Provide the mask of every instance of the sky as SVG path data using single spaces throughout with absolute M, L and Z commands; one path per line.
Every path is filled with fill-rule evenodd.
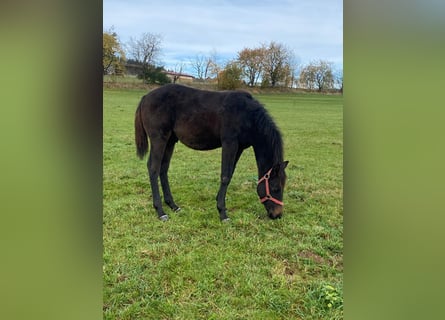
M 315 60 L 325 60 L 333 63 L 335 69 L 343 69 L 343 0 L 337 0 L 190 0 L 185 1 L 173 0 L 151 1 L 147 0 L 103 0 L 103 24 L 104 32 L 113 28 L 122 44 L 128 43 L 131 37 L 136 39 L 144 33 L 160 34 L 162 38 L 162 53 L 161 60 L 166 68 L 173 69 L 179 63 L 187 64 L 199 54 L 206 55 L 215 52 L 220 64 L 236 58 L 238 52 L 245 48 L 255 48 L 273 41 L 284 44 L 294 52 L 298 64 L 303 65 Z

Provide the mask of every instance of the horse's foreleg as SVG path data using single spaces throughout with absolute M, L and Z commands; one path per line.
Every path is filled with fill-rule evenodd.
M 151 143 L 150 155 L 148 160 L 147 165 L 150 181 L 152 193 L 153 202 L 153 206 L 157 212 L 159 219 L 164 221 L 168 220 L 168 215 L 163 211 L 161 198 L 159 190 L 158 179 L 160 172 L 161 163 L 163 155 L 165 148 L 165 143 Z
M 234 170 L 237 162 L 241 154 L 242 150 L 238 150 L 238 143 L 223 144 L 222 151 L 221 174 L 221 179 L 219 191 L 216 198 L 217 202 L 217 209 L 218 209 L 221 221 L 225 221 L 229 220 L 226 207 L 225 200 L 227 189 L 233 175 Z
M 160 179 L 163 192 L 164 196 L 164 202 L 174 211 L 178 211 L 181 209 L 175 203 L 172 196 L 169 184 L 168 175 L 168 171 L 176 140 L 171 138 L 168 143 L 164 153 L 164 156 L 162 160 L 160 171 Z

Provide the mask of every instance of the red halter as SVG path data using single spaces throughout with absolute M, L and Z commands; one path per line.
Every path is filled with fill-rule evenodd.
M 261 182 L 265 181 L 266 195 L 262 198 L 260 198 L 260 202 L 263 203 L 268 200 L 269 200 L 279 205 L 283 206 L 284 204 L 283 202 L 273 197 L 272 196 L 270 193 L 269 186 L 269 182 L 270 174 L 272 170 L 272 167 L 262 178 L 258 180 L 258 186 Z

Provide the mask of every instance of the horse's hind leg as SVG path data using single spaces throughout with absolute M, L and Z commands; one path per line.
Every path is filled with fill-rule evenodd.
M 181 209 L 175 203 L 172 196 L 169 184 L 168 175 L 168 171 L 171 159 L 177 138 L 173 134 L 169 140 L 166 147 L 162 161 L 160 171 L 160 179 L 163 192 L 164 196 L 164 202 L 174 211 L 178 211 Z
M 158 179 L 160 172 L 161 165 L 164 154 L 166 147 L 166 141 L 162 139 L 150 139 L 151 144 L 149 160 L 148 159 L 147 165 L 150 181 L 152 192 L 153 202 L 153 206 L 157 212 L 159 219 L 164 221 L 168 220 L 168 215 L 163 211 L 161 198 L 159 190 Z

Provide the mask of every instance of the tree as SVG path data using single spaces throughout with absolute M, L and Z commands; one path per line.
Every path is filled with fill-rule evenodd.
M 318 91 L 324 91 L 322 90 L 332 89 L 334 85 L 334 80 L 332 68 L 332 64 L 328 62 L 320 60 L 316 66 L 315 80 L 318 88 Z
M 300 82 L 302 86 L 311 90 L 315 88 L 320 92 L 326 90 L 334 88 L 334 78 L 332 69 L 332 65 L 330 62 L 319 60 L 311 63 L 302 69 L 300 76 Z
M 287 87 L 292 88 L 295 80 L 294 70 L 290 63 L 288 63 L 284 66 L 283 73 L 284 76 L 282 82 L 284 87 Z
M 118 40 L 116 32 L 108 31 L 103 33 L 103 75 L 110 74 L 119 74 L 123 73 L 124 68 L 125 56 L 124 52 Z
M 255 86 L 258 80 L 261 75 L 263 70 L 265 51 L 265 47 L 253 48 L 255 49 L 244 48 L 242 51 L 238 52 L 237 60 L 241 68 L 242 68 L 243 74 L 248 80 L 247 82 L 248 86 Z
M 203 55 L 205 54 L 199 53 L 197 54 L 194 59 L 190 60 L 190 64 L 192 68 L 195 72 L 196 77 L 200 80 L 204 80 L 209 77 L 218 75 L 220 69 L 217 63 L 217 54 L 214 49 L 208 56 Z
M 180 62 L 182 63 L 177 63 L 174 68 L 173 83 L 175 83 L 179 80 L 182 73 L 184 67 L 184 63 Z
M 200 79 L 198 80 L 203 80 L 206 68 L 206 57 L 202 54 L 197 54 L 194 59 L 190 60 L 190 63 L 192 68 L 195 72 L 196 78 Z
M 306 89 L 313 90 L 315 87 L 315 67 L 312 65 L 308 65 L 304 67 L 303 67 L 300 73 L 299 82 L 301 87 Z
M 232 90 L 236 89 L 240 87 L 242 83 L 241 81 L 242 69 L 235 61 L 231 61 L 233 62 L 229 62 L 225 67 L 224 70 L 220 71 L 218 75 L 218 89 L 225 90 Z
M 339 71 L 338 69 L 334 76 L 335 80 L 334 82 L 336 83 L 337 87 L 342 94 L 343 92 L 343 71 L 341 68 Z
M 293 52 L 291 50 L 290 54 L 287 66 L 286 65 L 287 70 L 285 79 L 285 83 L 287 87 L 294 88 L 294 84 L 295 86 L 297 85 L 298 71 L 300 67 L 299 62 L 297 58 Z
M 265 46 L 264 67 L 263 79 L 263 83 L 267 82 L 273 87 L 277 86 L 279 83 L 283 82 L 288 75 L 290 71 L 290 63 L 292 55 L 291 51 L 287 47 L 282 44 L 273 41 L 267 46 Z
M 218 55 L 216 49 L 214 49 L 209 53 L 208 60 L 208 68 L 206 76 L 206 78 L 209 77 L 217 77 L 222 68 L 218 62 Z
M 157 64 L 161 53 L 161 47 L 162 39 L 161 35 L 157 34 L 148 33 L 144 33 L 137 39 L 131 38 L 127 45 L 129 54 L 137 61 L 141 64 L 143 69 L 147 68 L 150 64 L 153 66 Z

